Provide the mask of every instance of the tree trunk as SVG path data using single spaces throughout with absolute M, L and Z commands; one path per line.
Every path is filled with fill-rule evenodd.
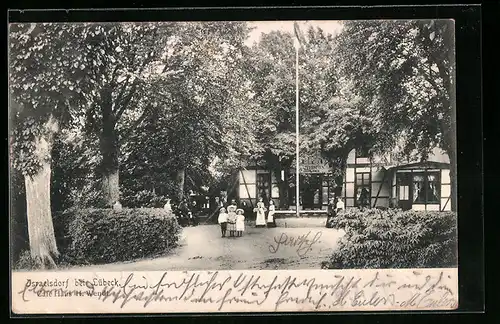
M 102 190 L 104 197 L 104 203 L 106 207 L 112 207 L 119 199 L 120 194 L 119 193 L 119 170 L 113 170 L 103 173 L 102 178 Z
M 102 157 L 102 163 L 101 167 L 102 177 L 102 184 L 101 182 L 104 203 L 106 207 L 111 207 L 120 199 L 119 188 L 119 163 L 118 159 L 119 155 L 119 150 L 118 139 L 115 128 L 115 122 L 113 114 L 112 115 L 110 93 L 103 91 L 101 104 L 102 118 L 102 132 L 100 138 L 100 149 Z
M 175 198 L 176 196 L 177 201 L 181 201 L 184 195 L 185 174 L 185 169 L 184 168 L 177 171 L 175 179 L 176 183 Z
M 347 164 L 347 159 L 350 149 L 343 150 L 332 152 L 325 152 L 324 155 L 327 159 L 332 171 L 332 175 L 336 186 L 335 191 L 335 195 L 339 196 L 343 196 L 342 189 L 343 191 L 344 180 Z M 350 147 L 349 145 L 345 147 Z
M 43 135 L 35 140 L 36 150 L 35 152 L 41 164 L 41 168 L 34 176 L 25 175 L 26 198 L 26 207 L 30 250 L 31 256 L 37 265 L 44 269 L 48 267 L 56 268 L 56 265 L 53 258 L 59 255 L 56 243 L 54 229 L 51 212 L 50 189 L 51 175 L 51 165 L 50 160 L 52 136 L 53 132 L 57 129 L 57 124 L 50 118 L 45 126 L 47 131 L 42 133 Z

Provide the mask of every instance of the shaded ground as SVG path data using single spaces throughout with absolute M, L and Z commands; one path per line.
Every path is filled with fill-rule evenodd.
M 277 269 L 295 269 L 320 268 L 321 262 L 327 260 L 331 254 L 343 232 L 335 229 L 328 229 L 324 227 L 327 218 L 316 218 L 290 219 L 277 219 L 278 228 L 255 228 L 252 223 L 247 223 L 243 237 L 221 238 L 219 225 L 204 225 L 184 228 L 179 247 L 166 256 L 141 260 L 132 262 L 118 263 L 96 266 L 75 267 L 68 270 L 73 271 L 123 271 L 210 270 Z M 279 240 L 284 243 L 278 244 Z M 301 240 L 301 236 L 306 239 Z

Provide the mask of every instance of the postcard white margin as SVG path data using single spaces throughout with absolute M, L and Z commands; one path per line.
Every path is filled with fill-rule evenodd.
M 12 310 L 14 314 L 44 314 L 141 313 L 216 313 L 249 312 L 324 312 L 347 311 L 397 311 L 452 310 L 458 308 L 458 268 L 436 268 L 432 269 L 361 269 L 339 270 L 280 270 L 204 271 L 96 272 L 53 271 L 45 272 L 12 272 L 11 292 Z

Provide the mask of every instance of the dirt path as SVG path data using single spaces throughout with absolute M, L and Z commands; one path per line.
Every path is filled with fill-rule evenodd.
M 184 228 L 179 247 L 166 256 L 141 260 L 132 262 L 116 263 L 99 266 L 78 267 L 69 269 L 71 271 L 125 271 L 208 270 L 277 269 L 296 269 L 319 268 L 322 261 L 326 260 L 331 254 L 343 232 L 333 229 L 327 229 L 323 227 L 325 219 L 316 219 L 312 220 L 280 220 L 277 228 L 255 228 L 248 223 L 243 237 L 221 238 L 219 226 L 215 225 L 204 225 Z M 300 246 L 301 237 L 308 239 Z M 279 240 L 286 243 L 278 244 Z

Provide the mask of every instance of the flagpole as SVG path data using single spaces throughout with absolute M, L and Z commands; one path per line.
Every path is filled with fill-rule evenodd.
M 296 54 L 296 99 L 296 129 L 296 200 L 296 216 L 299 217 L 299 197 L 300 193 L 299 184 L 300 177 L 299 164 L 299 44 L 297 43 L 295 44 Z

